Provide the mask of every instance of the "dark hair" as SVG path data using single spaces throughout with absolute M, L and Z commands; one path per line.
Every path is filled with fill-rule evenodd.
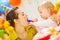
M 19 8 L 17 7 L 13 8 L 6 16 L 6 20 L 8 20 L 10 22 L 11 26 L 15 26 L 14 23 L 15 25 L 14 20 L 14 19 L 18 19 L 18 15 L 17 17 L 15 10 L 17 10 Z

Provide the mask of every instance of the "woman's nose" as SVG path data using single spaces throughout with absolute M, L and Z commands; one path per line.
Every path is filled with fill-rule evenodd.
M 28 16 L 26 13 L 26 18 Z

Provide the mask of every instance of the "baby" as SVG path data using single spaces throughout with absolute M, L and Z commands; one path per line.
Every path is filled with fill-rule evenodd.
M 52 15 L 54 14 L 52 14 L 54 7 L 54 5 L 50 2 L 46 2 L 44 3 L 39 6 L 38 5 L 38 10 L 40 15 L 43 19 L 47 19 Z
M 38 33 L 35 35 L 35 37 L 33 38 L 33 40 L 36 40 L 42 36 L 43 37 L 49 34 L 47 32 L 45 32 L 47 29 L 50 28 L 51 26 L 47 28 L 43 28 L 42 30 L 38 31 Z M 60 25 L 60 15 L 57 14 L 57 15 L 54 15 L 51 18 L 53 21 L 56 22 L 58 25 Z M 58 26 L 55 27 L 53 28 L 57 28 L 58 29 L 58 31 L 60 30 L 60 26 L 59 29 L 58 29 Z M 45 31 L 42 32 L 42 30 L 46 29 Z M 47 22 L 48 23 L 48 22 Z M 53 27 L 53 26 L 52 27 Z
M 40 30 L 40 32 L 39 32 L 35 35 L 35 37 L 33 38 L 33 40 L 37 40 L 38 38 L 42 38 L 50 34 L 49 34 L 47 30 L 48 28 L 44 28 L 44 29 Z M 56 22 L 58 25 L 60 25 L 60 15 L 57 14 L 57 15 L 53 15 L 51 18 L 53 21 Z M 53 27 L 56 28 L 57 30 L 60 31 L 60 27 L 58 28 L 58 26 L 57 27 Z M 59 39 L 60 40 L 60 36 L 57 35 L 58 37 L 56 39 Z M 44 30 L 43 32 L 42 30 Z M 45 29 L 45 30 L 44 29 Z
M 52 13 L 54 8 L 54 6 L 51 2 L 47 2 L 38 7 L 39 13 L 40 11 L 40 16 L 44 19 L 46 20 L 44 20 L 39 22 L 35 22 L 34 25 L 35 25 L 38 32 L 33 39 L 33 40 L 37 40 L 37 38 L 41 37 L 41 36 L 42 34 L 43 37 L 44 35 L 45 34 L 41 33 L 41 30 L 45 29 L 44 28 L 57 27 L 60 23 L 60 15 Z M 41 35 L 40 35 L 38 34 L 41 34 Z
M 35 22 L 33 23 L 36 27 L 37 31 L 39 31 L 44 28 L 52 27 L 56 27 L 57 25 L 58 24 L 54 21 L 53 20 L 51 17 L 53 17 L 53 15 L 56 15 L 52 13 L 54 8 L 54 6 L 51 2 L 47 2 L 43 4 L 38 7 L 38 9 L 40 13 L 39 12 L 40 16 L 45 20 L 39 22 Z

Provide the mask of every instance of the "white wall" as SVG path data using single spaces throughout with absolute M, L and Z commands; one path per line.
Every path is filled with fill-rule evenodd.
M 20 9 L 29 15 L 28 16 L 29 19 L 38 18 L 41 20 L 42 20 L 40 16 L 39 15 L 38 8 L 37 10 L 38 6 L 39 5 L 44 1 L 52 1 L 50 2 L 60 1 L 58 0 L 22 0 L 22 5 L 20 5 Z

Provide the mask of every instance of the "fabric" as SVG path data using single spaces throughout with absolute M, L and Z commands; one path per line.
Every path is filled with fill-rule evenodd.
M 26 27 L 26 31 L 28 32 L 28 40 L 32 40 L 33 38 L 37 32 L 35 28 L 35 26 L 31 25 L 30 25 Z
M 55 27 L 57 26 L 57 23 L 53 21 L 49 18 L 49 19 L 43 21 L 37 22 L 32 23 L 34 24 L 37 30 L 38 31 L 39 31 L 44 28 Z
M 18 38 L 18 34 L 14 31 L 9 35 L 10 40 L 16 40 Z

